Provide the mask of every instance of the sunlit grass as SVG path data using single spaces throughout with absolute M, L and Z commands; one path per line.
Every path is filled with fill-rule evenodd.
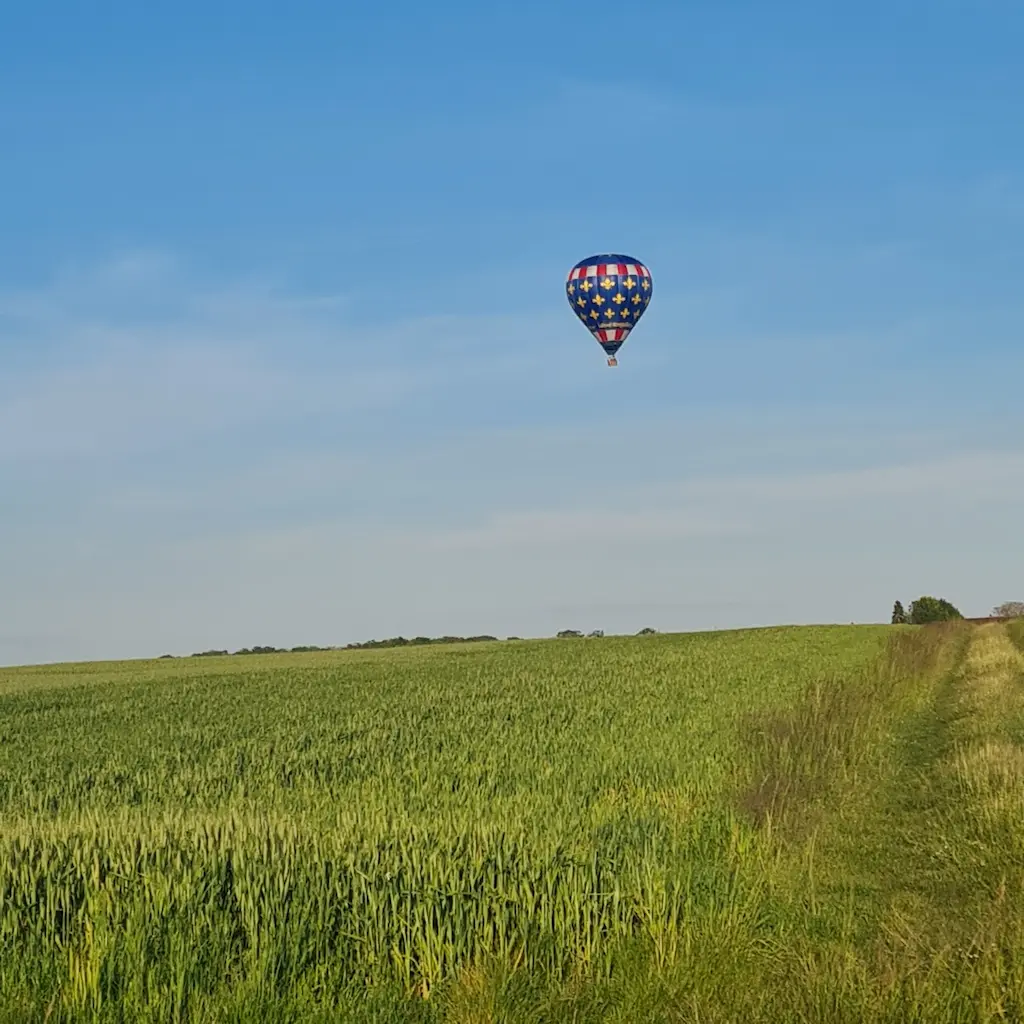
M 1023 809 L 1020 804 L 1022 658 L 1002 626 L 949 628 L 823 627 L 704 634 L 69 666 L 0 671 L 0 1007 L 4 1020 L 535 1020 L 972 1020 L 968 1006 L 996 1006 L 1021 976 Z

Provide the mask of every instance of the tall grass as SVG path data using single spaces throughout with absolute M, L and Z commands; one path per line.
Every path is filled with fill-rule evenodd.
M 1008 634 L 1014 643 L 1024 651 L 1024 619 L 1016 619 L 1010 621 L 1007 625 Z
M 751 752 L 750 777 L 738 802 L 757 823 L 783 822 L 794 811 L 807 823 L 811 804 L 833 792 L 869 781 L 863 769 L 870 768 L 876 745 L 872 742 L 906 706 L 907 699 L 924 681 L 952 668 L 965 649 L 971 630 L 962 623 L 947 623 L 920 629 L 899 629 L 890 636 L 884 655 L 861 671 L 814 678 L 795 705 L 749 713 L 743 721 L 745 739 Z

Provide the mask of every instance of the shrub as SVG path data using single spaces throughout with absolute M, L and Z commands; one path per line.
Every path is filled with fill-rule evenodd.
M 911 603 L 909 614 L 909 622 L 916 625 L 936 622 L 949 621 L 963 618 L 961 612 L 947 600 L 928 596 L 923 596 Z

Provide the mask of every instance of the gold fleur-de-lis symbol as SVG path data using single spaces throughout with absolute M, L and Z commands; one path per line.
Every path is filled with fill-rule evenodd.
M 568 286 L 568 292 L 571 296 L 575 291 L 575 284 L 571 281 Z
M 628 290 L 632 289 L 636 283 L 631 276 L 625 279 L 623 283 L 624 287 Z
M 581 296 L 576 301 L 577 305 L 582 308 L 587 305 L 587 300 Z
M 588 293 L 592 286 L 589 280 L 584 279 L 580 285 L 581 290 Z
M 620 305 L 626 301 L 625 297 L 618 291 L 612 300 L 618 305 Z
M 595 319 L 599 318 L 598 317 L 598 313 L 597 311 L 592 309 L 589 314 L 590 318 Z
M 595 305 L 600 306 L 606 301 L 600 294 L 594 295 L 593 301 Z
M 601 287 L 607 290 L 611 289 L 614 285 L 610 278 L 606 277 L 601 283 Z
M 632 302 L 635 304 L 639 304 L 642 300 L 640 293 L 635 293 L 632 297 Z
M 642 288 L 646 291 L 648 291 L 650 287 L 649 279 L 644 278 L 642 282 Z

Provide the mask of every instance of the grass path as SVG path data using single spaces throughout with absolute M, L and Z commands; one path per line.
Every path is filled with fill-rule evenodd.
M 1024 656 L 1012 645 L 1002 624 L 986 624 L 975 629 L 959 667 L 936 685 L 925 708 L 909 720 L 899 746 L 896 770 L 874 821 L 865 823 L 878 837 L 876 874 L 891 917 L 916 913 L 916 934 L 929 937 L 934 951 L 967 949 L 975 939 L 973 932 L 1008 884 L 1018 887 L 1024 879 L 1021 841 L 1014 839 L 1014 830 L 1024 827 L 1024 750 L 1014 738 L 1024 720 Z
M 1003 624 L 994 623 L 971 628 L 955 662 L 925 682 L 893 697 L 893 712 L 886 727 L 862 738 L 861 757 L 873 749 L 870 785 L 864 777 L 835 796 L 824 824 L 791 856 L 800 868 L 789 881 L 812 898 L 803 900 L 802 937 L 793 944 L 805 956 L 801 982 L 809 998 L 803 1010 L 793 1007 L 794 1018 L 872 1021 L 1021 1021 L 1024 1015 L 1024 655 L 1011 641 Z

